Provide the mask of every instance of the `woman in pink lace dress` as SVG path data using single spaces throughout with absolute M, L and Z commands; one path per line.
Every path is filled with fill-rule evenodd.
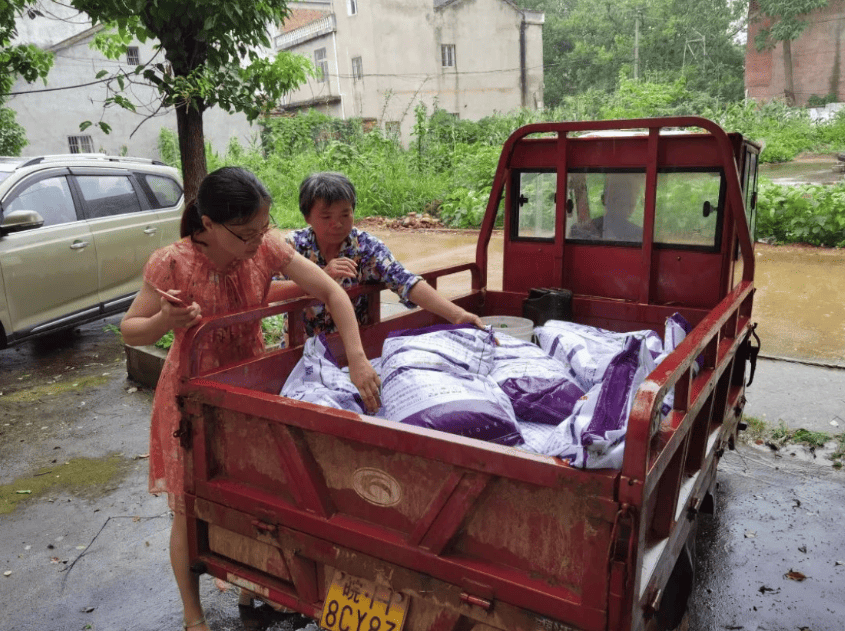
M 153 344 L 171 329 L 176 336 L 156 389 L 151 422 L 149 491 L 155 494 L 166 492 L 174 515 L 170 544 L 171 562 L 183 603 L 185 628 L 208 631 L 199 598 L 198 580 L 188 567 L 187 533 L 183 489 L 183 451 L 174 435 L 179 423 L 176 394 L 180 372 L 178 349 L 186 331 L 204 317 L 264 304 L 280 297 L 271 292 L 273 274 L 280 271 L 310 294 L 329 305 L 345 347 L 352 379 L 369 410 L 379 409 L 379 378 L 365 356 L 352 306 L 345 291 L 316 265 L 295 252 L 271 225 L 269 211 L 272 198 L 254 174 L 237 167 L 223 167 L 205 177 L 195 199 L 186 206 L 181 225 L 182 240 L 153 253 L 144 269 L 144 284 L 120 324 L 124 340 L 131 345 Z M 207 369 L 261 353 L 264 346 L 259 322 L 222 329 L 206 338 L 199 349 L 201 367 Z

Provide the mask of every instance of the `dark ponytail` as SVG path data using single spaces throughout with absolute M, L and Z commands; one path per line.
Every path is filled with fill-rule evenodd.
M 272 198 L 266 188 L 254 174 L 244 168 L 228 166 L 216 170 L 205 177 L 200 185 L 196 199 L 186 205 L 180 225 L 180 233 L 182 237 L 189 236 L 194 237 L 204 230 L 201 217 L 206 216 L 216 223 L 232 223 L 237 224 L 249 222 L 263 203 L 272 203 Z
M 186 206 L 183 211 L 180 224 L 180 237 L 192 236 L 197 233 L 202 231 L 203 227 L 198 207 L 197 200 L 193 198 Z

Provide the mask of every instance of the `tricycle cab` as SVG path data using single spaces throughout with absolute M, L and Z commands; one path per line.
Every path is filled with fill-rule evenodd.
M 191 556 L 196 568 L 233 582 L 271 601 L 317 618 L 329 629 L 484 630 L 521 631 L 671 628 L 684 609 L 692 563 L 685 549 L 714 486 L 718 459 L 735 435 L 744 404 L 745 364 L 751 350 L 754 260 L 751 239 L 758 146 L 699 117 L 624 121 L 545 123 L 517 129 L 503 148 L 473 262 L 423 274 L 434 285 L 442 276 L 470 272 L 470 288 L 454 302 L 480 315 L 520 315 L 532 288 L 571 291 L 570 317 L 576 322 L 624 332 L 649 328 L 662 333 L 665 319 L 678 311 L 695 327 L 639 388 L 629 420 L 622 470 L 579 470 L 557 458 L 283 398 L 277 393 L 303 352 L 301 313 L 312 301 L 300 299 L 220 317 L 201 324 L 179 350 L 186 370 L 180 394 L 186 461 L 186 498 Z M 290 317 L 290 346 L 205 374 L 192 361 L 192 341 L 223 326 L 286 311 Z M 390 331 L 438 323 L 437 317 L 419 310 L 380 320 L 377 286 L 355 290 L 371 296 L 370 324 L 361 330 L 369 357 L 376 357 Z M 487 247 L 496 226 L 504 228 L 503 287 L 495 291 L 487 287 Z M 676 395 L 667 415 L 659 407 L 670 390 Z M 344 361 L 337 338 L 328 338 L 329 347 Z

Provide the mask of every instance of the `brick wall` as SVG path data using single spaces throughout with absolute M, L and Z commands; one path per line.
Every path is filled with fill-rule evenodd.
M 827 7 L 808 15 L 809 24 L 798 40 L 792 41 L 793 80 L 796 104 L 804 106 L 812 95 L 823 97 L 835 91 L 838 101 L 845 101 L 845 0 L 830 0 Z M 746 52 L 745 86 L 749 97 L 761 101 L 785 97 L 783 47 L 780 43 L 771 50 L 756 51 L 754 40 L 760 29 L 768 25 L 768 21 L 756 22 L 753 17 L 757 10 L 756 3 L 752 1 L 749 8 L 750 14 Z

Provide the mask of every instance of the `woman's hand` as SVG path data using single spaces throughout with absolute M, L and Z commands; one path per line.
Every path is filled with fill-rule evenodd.
M 381 382 L 379 377 L 367 358 L 363 355 L 358 358 L 349 360 L 349 370 L 351 380 L 358 390 L 364 402 L 366 410 L 369 414 L 373 414 L 377 412 L 381 406 L 381 400 L 380 396 L 381 388 Z
M 451 320 L 452 324 L 471 324 L 480 329 L 486 329 L 485 325 L 479 316 L 465 310 L 461 309 L 461 311 L 455 318 Z
M 168 293 L 173 299 L 168 299 L 162 295 L 160 298 L 160 307 L 163 319 L 170 328 L 189 328 L 199 323 L 201 319 L 201 307 L 195 302 L 188 306 L 178 297 L 178 290 L 172 290 Z M 173 298 L 179 302 L 174 302 Z
M 323 270 L 336 282 L 345 278 L 355 278 L 357 275 L 357 265 L 353 259 L 346 257 L 338 257 L 331 260 Z

